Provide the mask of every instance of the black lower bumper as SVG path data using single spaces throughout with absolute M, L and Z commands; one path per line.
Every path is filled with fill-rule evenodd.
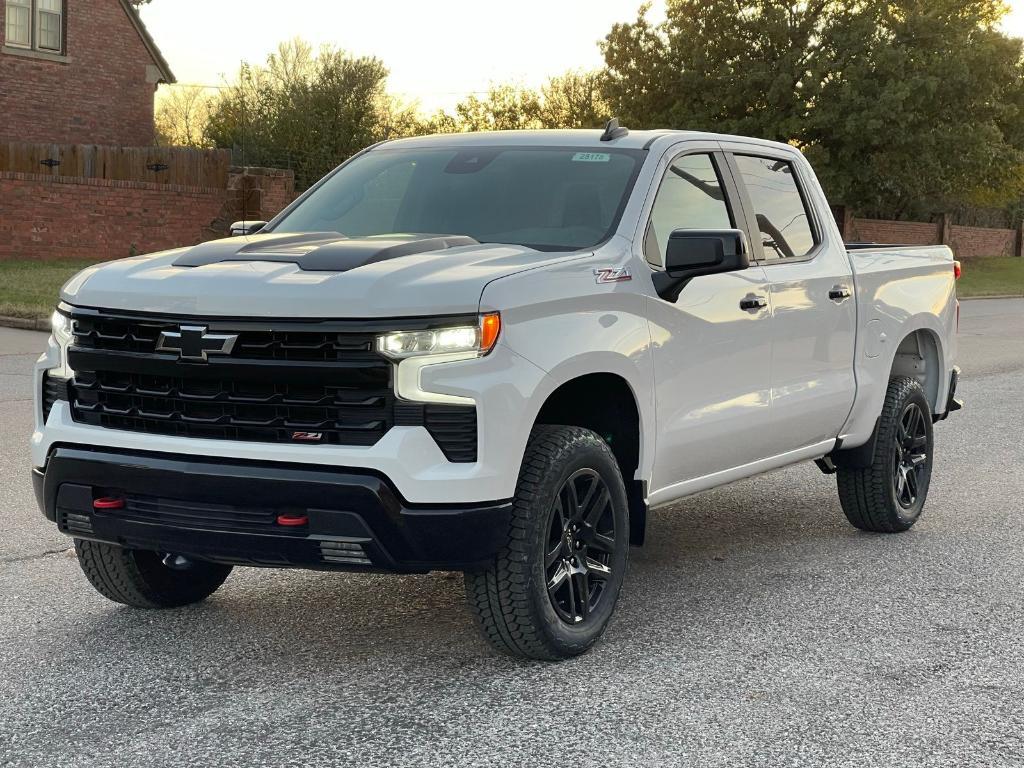
M 469 569 L 489 562 L 506 538 L 512 503 L 496 502 L 477 505 L 425 506 L 405 503 L 385 478 L 368 472 L 206 458 L 186 459 L 174 455 L 129 453 L 65 445 L 53 450 L 44 472 L 32 472 L 36 495 L 43 513 L 67 535 L 118 544 L 124 547 L 174 553 L 228 564 L 337 570 L 364 569 L 409 572 Z M 120 508 L 96 508 L 96 499 L 119 499 Z

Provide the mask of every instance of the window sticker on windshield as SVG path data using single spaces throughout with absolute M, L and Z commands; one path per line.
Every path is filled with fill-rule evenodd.
M 609 162 L 611 155 L 607 153 L 577 152 L 572 158 L 572 162 Z

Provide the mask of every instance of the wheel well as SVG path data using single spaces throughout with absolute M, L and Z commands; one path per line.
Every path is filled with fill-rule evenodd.
M 933 413 L 939 413 L 938 397 L 941 375 L 937 340 L 932 333 L 926 330 L 917 330 L 903 339 L 898 348 L 894 359 L 890 377 L 905 376 L 917 379 L 924 389 Z
M 536 419 L 537 424 L 576 426 L 592 430 L 607 442 L 619 465 L 627 492 L 630 516 L 630 540 L 632 544 L 642 545 L 646 522 L 646 509 L 642 482 L 634 478 L 639 464 L 640 440 L 640 419 L 635 397 L 627 382 L 618 375 L 606 373 L 594 373 L 565 382 L 548 397 Z

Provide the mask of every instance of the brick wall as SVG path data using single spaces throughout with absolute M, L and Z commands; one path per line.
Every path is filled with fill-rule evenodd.
M 953 225 L 948 214 L 940 215 L 937 222 L 913 222 L 855 218 L 843 206 L 835 206 L 832 211 L 846 242 L 866 242 L 917 245 L 948 244 L 957 258 L 1007 257 L 1024 255 L 1024 227 L 1017 229 L 988 228 Z
M 231 195 L 227 190 L 179 187 L 139 182 L 113 181 L 67 177 L 49 177 L 0 171 L 0 259 L 77 259 L 101 261 L 129 256 L 132 252 L 143 253 L 200 242 L 204 226 L 218 219 Z
M 155 63 L 119 0 L 66 0 L 66 61 L 43 60 L 0 51 L 0 141 L 28 141 L 139 146 L 152 144 L 154 136 L 154 84 L 147 81 L 147 68 Z M 0 12 L 0 43 L 4 40 L 5 15 Z
M 929 223 L 864 219 L 853 219 L 853 231 L 845 236 L 849 242 L 863 242 L 894 243 L 912 245 L 931 245 L 941 243 L 939 225 L 935 223 Z
M 961 258 L 996 256 L 1016 256 L 1015 250 L 1017 241 L 1017 230 L 973 227 L 953 225 L 951 229 L 950 245 L 956 255 Z
M 294 195 L 294 177 L 291 171 L 251 168 L 235 169 L 226 188 L 187 187 L 146 182 L 91 179 L 0 171 L 0 259 L 37 259 L 44 260 L 77 259 L 103 261 L 187 245 L 224 236 L 232 222 L 243 219 L 264 220 L 272 218 Z

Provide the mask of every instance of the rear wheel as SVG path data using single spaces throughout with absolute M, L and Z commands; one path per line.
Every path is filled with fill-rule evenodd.
M 164 565 L 161 554 L 153 551 L 125 549 L 111 544 L 75 539 L 75 548 L 80 566 L 93 587 L 110 600 L 138 608 L 152 609 L 178 607 L 201 601 L 218 589 L 232 570 L 231 566 L 195 560 L 185 570 L 173 569 Z
M 933 438 L 931 410 L 921 384 L 913 378 L 900 377 L 890 380 L 879 423 L 873 463 L 868 468 L 838 469 L 837 480 L 841 505 L 850 523 L 861 530 L 886 533 L 906 531 L 916 523 L 923 509 L 930 483 L 933 453 Z
M 574 427 L 538 426 L 531 435 L 518 483 L 508 541 L 489 568 L 465 575 L 468 598 L 486 638 L 501 651 L 527 658 L 554 660 L 575 656 L 588 650 L 605 631 L 616 604 L 627 564 L 629 531 L 626 493 L 615 457 L 606 443 L 592 431 Z

